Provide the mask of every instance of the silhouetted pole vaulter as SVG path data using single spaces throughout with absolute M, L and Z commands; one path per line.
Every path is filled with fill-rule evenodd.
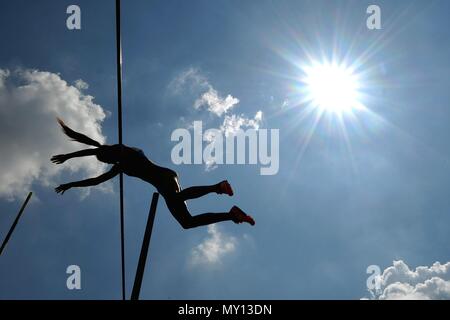
M 204 186 L 195 186 L 183 189 L 180 186 L 178 174 L 174 171 L 168 168 L 160 166 L 149 160 L 141 149 L 118 144 L 112 145 L 102 145 L 98 142 L 69 128 L 62 120 L 57 119 L 66 135 L 76 141 L 97 147 L 82 150 L 67 154 L 54 155 L 51 159 L 53 163 L 60 164 L 72 158 L 87 156 L 95 156 L 99 161 L 113 165 L 110 170 L 97 177 L 65 184 L 58 186 L 55 191 L 62 194 L 69 189 L 75 187 L 84 187 L 97 185 L 110 179 L 121 173 L 138 178 L 153 185 L 163 197 L 169 210 L 182 227 L 186 229 L 207 225 L 223 221 L 232 221 L 236 223 L 246 222 L 252 225 L 256 224 L 253 219 L 236 206 L 232 207 L 229 212 L 215 213 L 208 213 L 192 216 L 189 211 L 185 201 L 201 197 L 211 193 L 233 195 L 233 191 L 227 179 L 216 184 Z
M 72 158 L 87 156 L 95 156 L 99 161 L 113 165 L 109 171 L 97 177 L 65 184 L 58 186 L 55 191 L 62 194 L 69 189 L 75 187 L 84 187 L 97 185 L 110 179 L 121 173 L 125 173 L 126 175 L 139 178 L 153 185 L 164 198 L 169 210 L 182 227 L 187 229 L 218 222 L 231 220 L 237 223 L 246 222 L 252 225 L 256 222 L 235 205 L 228 212 L 218 213 L 208 213 L 192 216 L 187 207 L 185 201 L 201 197 L 210 193 L 233 195 L 233 191 L 229 183 L 225 180 L 216 184 L 204 186 L 195 186 L 184 189 L 180 187 L 178 175 L 175 171 L 158 165 L 148 159 L 141 149 L 118 144 L 112 145 L 102 145 L 98 142 L 69 128 L 62 120 L 57 119 L 66 135 L 76 141 L 97 147 L 82 150 L 67 154 L 54 155 L 51 159 L 53 163 L 60 164 Z
M 118 140 L 120 146 L 124 145 L 123 144 L 122 135 L 122 57 L 121 34 L 121 27 L 120 23 L 121 19 L 120 0 L 116 0 L 116 50 L 117 48 L 116 57 L 117 81 L 117 87 L 118 91 L 117 95 L 118 99 Z M 119 174 L 120 210 L 120 223 L 121 245 L 121 260 L 122 282 L 122 300 L 126 299 L 125 269 L 125 263 L 124 222 L 124 208 L 123 185 L 123 174 L 121 171 Z
M 9 240 L 20 218 L 32 195 L 32 192 L 29 192 L 29 193 L 21 208 L 20 209 L 18 214 L 12 225 L 3 242 L 0 248 L 0 257 Z
M 153 195 L 148 218 L 145 231 L 138 263 L 136 274 L 132 291 L 131 300 L 138 300 L 139 298 L 141 286 L 144 274 L 148 251 L 151 238 L 154 220 L 156 212 L 157 205 L 159 194 L 155 192 Z

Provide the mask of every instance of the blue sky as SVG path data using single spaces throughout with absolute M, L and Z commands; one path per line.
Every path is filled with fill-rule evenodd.
M 124 143 L 142 148 L 151 159 L 178 171 L 182 186 L 209 184 L 228 179 L 234 187 L 235 197 L 229 198 L 212 195 L 188 203 L 192 212 L 223 211 L 236 204 L 254 216 L 257 223 L 255 227 L 222 223 L 215 229 L 202 228 L 183 230 L 172 217 L 160 198 L 141 297 L 148 299 L 358 299 L 367 295 L 366 268 L 374 263 L 384 269 L 400 259 L 412 267 L 450 261 L 448 226 L 450 222 L 448 197 L 450 164 L 450 150 L 448 146 L 450 107 L 449 77 L 450 65 L 449 21 L 450 3 L 446 1 L 193 1 L 136 1 L 124 3 L 122 11 Z M 118 180 L 113 181 L 113 192 L 92 190 L 87 197 L 72 189 L 61 197 L 53 192 L 53 185 L 81 178 L 88 169 L 79 171 L 54 173 L 47 186 L 39 174 L 28 185 L 35 194 L 0 261 L 0 299 L 117 299 L 121 298 Z M 93 101 L 106 112 L 100 130 L 110 144 L 117 141 L 114 1 L 80 1 L 83 29 L 70 32 L 65 26 L 68 1 L 17 1 L 0 4 L 0 33 L 2 41 L 0 69 L 12 71 L 34 69 L 57 74 L 71 86 L 80 78 L 90 86 L 79 91 L 94 97 Z M 261 176 L 257 165 L 220 165 L 214 170 L 206 170 L 204 165 L 173 165 L 169 154 L 175 143 L 170 140 L 171 131 L 201 119 L 207 127 L 220 127 L 223 118 L 193 107 L 199 93 L 188 89 L 176 94 L 171 85 L 187 70 L 193 70 L 223 97 L 230 95 L 240 100 L 230 113 L 251 119 L 260 110 L 263 114 L 261 128 L 280 129 L 280 167 L 277 175 Z M 318 60 L 333 56 L 350 64 L 358 61 L 364 87 L 364 104 L 370 112 L 355 112 L 355 119 L 343 116 L 350 150 L 341 133 L 336 116 L 320 120 L 307 146 L 304 139 L 310 131 L 312 117 L 302 118 L 306 106 L 298 103 L 302 90 L 300 65 L 308 64 L 308 55 Z M 125 177 L 127 292 L 130 292 L 153 187 L 139 180 Z M 0 198 L 0 235 L 5 235 L 28 189 L 10 199 Z M 233 249 L 221 251 L 217 260 L 193 262 L 193 253 L 201 251 L 199 245 L 216 241 L 231 244 Z M 66 287 L 66 267 L 72 264 L 80 265 L 82 272 L 82 291 L 69 291 Z M 375 3 L 381 7 L 383 30 L 367 30 L 366 25 L 366 7 Z M 11 137 L 1 135 L 2 147 L 21 133 L 21 124 L 41 119 L 26 119 L 27 113 L 8 110 L 17 118 Z M 63 139 L 51 116 L 41 120 L 50 133 Z M 75 143 L 67 141 L 67 149 L 78 147 Z M 33 133 L 23 139 L 33 139 Z

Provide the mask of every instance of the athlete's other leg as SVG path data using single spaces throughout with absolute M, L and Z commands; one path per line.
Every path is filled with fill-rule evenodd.
M 217 213 L 206 213 L 194 216 L 191 215 L 184 201 L 179 200 L 174 198 L 172 199 L 165 199 L 168 207 L 170 211 L 174 217 L 180 224 L 184 229 L 188 229 L 193 228 L 200 226 L 207 225 L 219 222 L 233 220 L 233 216 L 229 212 Z
M 232 207 L 229 212 L 215 213 L 206 213 L 198 215 L 192 216 L 189 211 L 187 207 L 185 202 L 178 199 L 176 195 L 168 197 L 164 197 L 169 210 L 175 218 L 180 224 L 184 229 L 194 228 L 200 226 L 212 224 L 219 222 L 232 220 L 235 223 L 239 223 L 246 222 L 252 225 L 255 225 L 255 222 L 252 217 L 244 213 L 241 209 L 236 206 Z
M 224 193 L 230 195 L 228 196 L 233 196 L 233 191 L 228 181 L 225 180 L 217 184 L 206 186 L 195 186 L 184 189 L 177 193 L 177 195 L 181 201 L 198 198 L 210 193 L 216 193 L 220 194 Z

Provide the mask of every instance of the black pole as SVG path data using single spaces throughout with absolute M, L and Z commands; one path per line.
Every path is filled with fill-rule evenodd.
M 2 253 L 12 234 L 23 212 L 32 195 L 32 191 L 31 193 L 30 191 L 25 201 L 20 209 L 18 214 L 9 231 L 0 248 L 0 257 Z
M 153 195 L 146 227 L 137 268 L 135 279 L 131 296 L 131 300 L 138 300 L 139 296 L 145 268 L 146 261 L 149 248 L 154 220 L 155 217 L 159 193 L 155 192 Z
M 119 145 L 122 145 L 122 55 L 121 40 L 121 36 L 120 29 L 121 31 L 120 20 L 121 13 L 120 8 L 120 0 L 116 0 L 116 28 L 117 70 L 118 103 L 118 139 Z M 126 296 L 125 274 L 125 270 L 124 231 L 124 217 L 123 182 L 123 174 L 121 173 L 119 174 L 120 204 L 120 222 L 121 244 L 121 259 L 122 281 L 122 300 L 125 300 Z

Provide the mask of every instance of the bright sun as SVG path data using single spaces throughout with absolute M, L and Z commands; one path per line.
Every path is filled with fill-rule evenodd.
M 307 99 L 311 102 L 313 106 L 318 108 L 322 111 L 331 112 L 340 114 L 344 112 L 352 111 L 360 106 L 358 89 L 359 85 L 357 77 L 349 67 L 335 63 L 315 63 L 303 69 L 306 75 L 304 79 L 307 91 Z

